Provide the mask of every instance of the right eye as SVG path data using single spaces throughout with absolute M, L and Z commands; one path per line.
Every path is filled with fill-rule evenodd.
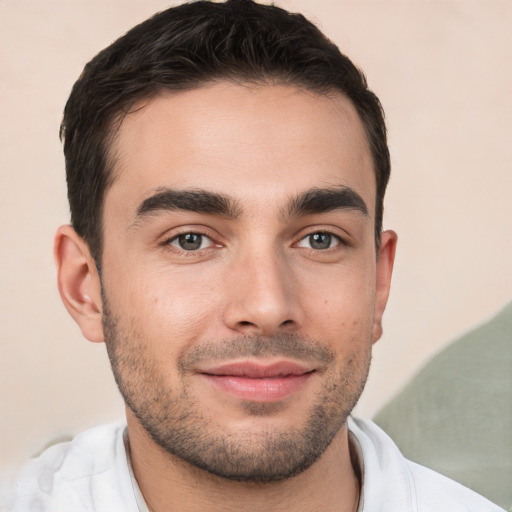
M 189 232 L 180 234 L 170 239 L 167 243 L 172 246 L 180 250 L 185 251 L 196 251 L 210 247 L 214 243 L 209 237 L 205 235 L 200 233 Z

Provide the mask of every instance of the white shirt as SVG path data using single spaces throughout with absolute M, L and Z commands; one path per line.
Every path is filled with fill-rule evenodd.
M 146 512 L 147 508 L 133 476 L 123 438 L 126 424 L 118 423 L 98 427 L 85 431 L 70 442 L 52 446 L 36 459 L 31 460 L 21 473 L 15 485 L 15 491 L 7 511 L 19 512 Z M 405 459 L 390 438 L 371 421 L 350 418 L 348 424 L 351 440 L 359 454 L 362 478 L 362 490 L 358 512 L 504 512 L 501 508 L 459 484 L 439 474 Z

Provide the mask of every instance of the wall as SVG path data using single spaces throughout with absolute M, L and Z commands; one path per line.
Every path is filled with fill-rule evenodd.
M 370 381 L 358 407 L 359 415 L 370 416 L 434 353 L 461 332 L 486 319 L 512 297 L 511 161 L 512 63 L 512 4 L 507 0 L 374 1 L 282 0 L 277 4 L 306 13 L 367 73 L 370 84 L 380 97 L 387 114 L 393 165 L 393 175 L 386 204 L 385 227 L 396 229 L 400 238 L 392 293 L 385 321 L 385 334 L 376 347 Z M 68 221 L 62 152 L 57 135 L 62 109 L 72 84 L 91 56 L 137 22 L 169 5 L 169 1 L 98 0 L 0 0 L 0 286 L 0 330 L 2 353 L 0 360 L 0 469 L 18 463 L 41 448 L 48 440 L 121 416 L 124 410 L 110 373 L 104 347 L 87 343 L 62 306 L 56 290 L 51 241 L 57 226 Z

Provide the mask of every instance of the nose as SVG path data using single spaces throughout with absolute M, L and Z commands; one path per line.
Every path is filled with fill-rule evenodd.
M 226 285 L 227 300 L 224 312 L 224 322 L 227 327 L 244 335 L 270 336 L 279 332 L 292 332 L 298 329 L 302 322 L 303 314 L 298 293 L 298 286 L 292 269 L 285 256 L 277 254 L 275 250 L 261 251 L 249 253 L 239 259 L 235 265 L 231 266 Z

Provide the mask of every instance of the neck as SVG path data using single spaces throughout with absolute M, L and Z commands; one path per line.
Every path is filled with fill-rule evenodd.
M 234 510 L 248 512 L 266 510 L 292 511 L 296 512 L 316 510 L 347 512 L 356 512 L 359 500 L 359 483 L 351 458 L 347 428 L 342 427 L 331 444 L 323 454 L 309 469 L 294 477 L 274 483 L 258 483 L 238 482 L 218 477 L 195 467 L 168 453 L 154 443 L 135 417 L 128 412 L 128 433 L 132 466 L 135 477 L 150 512 L 173 512 L 178 511 L 197 512 L 207 510 L 211 512 Z

